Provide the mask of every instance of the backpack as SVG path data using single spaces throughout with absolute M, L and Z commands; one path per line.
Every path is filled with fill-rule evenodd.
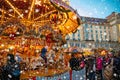
M 16 64 L 13 64 L 13 68 L 11 72 L 13 76 L 17 76 L 15 77 L 20 76 L 20 65 L 18 63 L 14 63 Z
M 97 58 L 96 63 L 96 69 L 98 70 L 102 70 L 103 64 L 103 60 L 101 58 Z
M 6 69 L 8 73 L 9 73 L 13 76 L 15 77 L 20 76 L 20 67 L 19 63 L 15 62 L 16 63 L 12 63 L 8 65 L 6 65 Z
M 82 70 L 85 66 L 85 63 L 86 62 L 82 61 L 80 63 L 80 67 Z
M 79 66 L 79 61 L 75 58 L 71 58 L 69 62 L 70 64 L 71 69 L 74 70 L 78 70 Z

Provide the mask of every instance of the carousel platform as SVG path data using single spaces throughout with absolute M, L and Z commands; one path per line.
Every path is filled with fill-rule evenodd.
M 28 71 L 22 74 L 21 75 L 21 80 L 70 80 L 69 68 L 65 70 L 61 69 L 56 69 L 58 70 L 52 69 L 48 70 L 48 72 L 45 72 L 45 70 L 40 70 Z M 85 80 L 85 67 L 84 69 L 77 71 L 73 71 L 72 74 L 72 80 Z

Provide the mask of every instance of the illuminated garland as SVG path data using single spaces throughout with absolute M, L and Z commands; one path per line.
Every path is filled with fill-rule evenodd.
M 25 26 L 20 23 L 19 21 L 18 21 L 13 20 L 9 21 L 5 23 L 2 25 L 1 24 L 0 35 L 4 36 L 8 36 L 10 39 L 14 40 L 15 38 L 16 37 L 24 35 Z M 16 29 L 14 31 L 14 26 Z M 9 30 L 10 28 L 10 32 Z
M 38 37 L 39 35 L 39 33 L 36 33 L 35 30 L 30 30 L 29 32 L 25 32 L 24 35 L 27 37 L 33 36 L 34 37 Z
M 14 26 L 14 25 L 19 28 L 20 28 L 24 35 L 24 30 L 25 32 L 26 28 L 23 24 L 21 24 L 19 20 L 13 19 L 11 20 L 10 20 L 5 23 L 1 25 L 0 26 L 0 35 L 2 35 L 2 33 L 5 29 L 6 27 L 10 26 Z M 6 33 L 5 35 L 7 35 Z

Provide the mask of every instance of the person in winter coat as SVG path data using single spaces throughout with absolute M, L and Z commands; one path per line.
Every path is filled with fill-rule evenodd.
M 3 71 L 2 74 L 3 72 L 2 76 L 2 80 L 20 80 L 20 65 L 16 62 L 13 54 L 8 54 L 7 57 L 7 61 L 6 65 L 3 66 L 2 69 L 3 67 Z
M 103 80 L 103 73 L 102 75 L 103 71 L 102 73 L 103 65 L 103 60 L 101 56 L 99 54 L 96 58 L 96 70 L 97 72 L 100 76 L 101 80 Z
M 46 46 L 41 49 L 41 54 L 40 55 L 43 59 L 45 62 L 47 68 L 47 59 L 46 55 L 48 47 L 49 46 Z
M 120 80 L 120 50 L 118 53 L 118 56 L 114 56 L 113 63 L 113 76 L 116 80 Z
M 90 80 L 95 80 L 95 58 L 93 56 L 89 56 L 87 57 L 85 63 L 86 61 L 86 78 Z
M 69 60 L 70 68 L 73 70 L 77 70 L 79 66 L 79 61 L 75 56 L 73 53 L 71 56 L 71 59 Z

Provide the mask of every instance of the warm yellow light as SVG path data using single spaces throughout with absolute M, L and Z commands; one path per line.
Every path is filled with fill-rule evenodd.
M 40 50 L 36 50 L 37 54 L 39 51 Z
M 35 4 L 37 5 L 41 5 L 41 1 L 39 0 L 35 0 Z
M 73 19 L 76 20 L 77 18 L 76 14 L 75 16 L 74 14 Z
M 67 29 L 71 28 L 69 27 L 71 26 L 66 26 Z
M 14 46 L 10 46 L 9 49 L 12 49 L 10 50 L 14 49 Z
M 5 49 L 6 52 L 9 52 L 9 49 Z
M 27 0 L 24 0 L 24 2 L 27 2 Z
M 107 53 L 103 50 L 101 53 L 101 55 L 105 55 Z
M 1 44 L 2 47 L 4 47 L 4 44 Z

